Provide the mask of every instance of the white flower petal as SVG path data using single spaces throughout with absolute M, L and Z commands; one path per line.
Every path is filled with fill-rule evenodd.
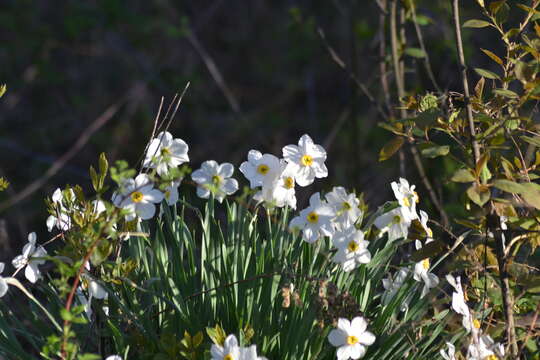
M 146 203 L 142 202 L 136 204 L 135 209 L 136 214 L 143 220 L 147 220 L 153 217 L 155 213 L 155 205 L 152 203 Z
M 331 344 L 336 347 L 342 346 L 346 343 L 347 333 L 340 329 L 335 329 L 331 330 L 328 336 L 328 339 Z

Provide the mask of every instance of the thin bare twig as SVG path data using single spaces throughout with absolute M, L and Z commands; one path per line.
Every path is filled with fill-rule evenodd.
M 226 99 L 233 111 L 243 119 L 241 110 L 239 102 L 232 91 L 225 81 L 223 76 L 220 71 L 215 62 L 200 42 L 196 35 L 194 31 L 188 29 L 187 34 L 187 39 L 192 45 L 200 56 L 209 72 L 216 83 L 224 95 Z
M 442 92 L 437 82 L 433 73 L 428 53 L 426 49 L 421 30 L 417 20 L 415 1 L 411 1 L 411 10 L 413 18 L 414 27 L 420 47 L 424 55 L 422 60 L 423 60 L 426 70 L 427 74 L 438 93 Z
M 373 103 L 376 107 L 378 112 L 384 119 L 388 119 L 388 115 L 387 115 L 373 96 L 370 91 L 358 78 L 355 73 L 350 70 L 346 64 L 328 42 L 324 32 L 319 26 L 318 30 L 318 34 L 333 61 L 342 69 L 346 72 L 349 76 L 362 91 L 372 104 Z
M 70 149 L 54 162 L 44 175 L 31 183 L 18 193 L 9 199 L 0 204 L 0 212 L 5 210 L 25 199 L 45 185 L 49 179 L 64 167 L 68 161 L 74 157 L 86 144 L 91 139 L 92 135 L 108 122 L 119 110 L 126 101 L 128 97 L 126 96 L 116 103 L 110 106 L 84 130 Z
M 461 27 L 459 13 L 459 0 L 452 0 L 452 8 L 456 39 L 456 46 L 461 69 L 461 73 L 464 92 L 464 101 L 465 101 L 467 117 L 469 125 L 469 130 L 471 138 L 471 143 L 473 148 L 474 162 L 475 166 L 480 157 L 480 150 L 479 145 L 476 139 L 476 132 L 472 110 L 472 105 L 470 101 L 470 95 L 467 74 L 467 68 L 466 66 L 463 48 L 461 32 Z

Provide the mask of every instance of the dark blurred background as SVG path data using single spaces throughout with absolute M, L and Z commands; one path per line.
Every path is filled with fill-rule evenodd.
M 374 104 L 350 78 L 351 71 L 367 87 L 376 101 L 382 104 L 387 94 L 394 108 L 398 102 L 389 66 L 390 95 L 381 88 L 380 61 L 391 64 L 387 25 L 380 27 L 383 0 L 343 0 L 303 1 L 299 0 L 131 1 L 108 0 L 92 1 L 54 1 L 4 0 L 0 3 L 0 83 L 7 83 L 8 91 L 0 101 L 0 174 L 12 183 L 8 191 L 0 193 L 0 203 L 6 204 L 70 151 L 74 154 L 60 170 L 29 196 L 0 211 L 0 258 L 4 261 L 25 242 L 28 232 L 37 231 L 40 242 L 47 239 L 45 197 L 66 184 L 80 184 L 90 190 L 88 167 L 96 164 L 99 152 L 105 152 L 110 160 L 125 159 L 135 165 L 150 135 L 161 97 L 165 97 L 165 105 L 190 82 L 190 86 L 170 131 L 190 144 L 191 165 L 195 170 L 203 160 L 229 161 L 238 167 L 252 148 L 281 156 L 281 148 L 307 133 L 328 151 L 329 178 L 300 191 L 300 209 L 304 206 L 309 193 L 339 184 L 364 193 L 366 200 L 374 207 L 391 198 L 390 182 L 400 176 L 397 157 L 382 163 L 378 162 L 378 152 L 392 134 L 376 125 L 383 120 Z M 417 1 L 417 18 L 426 43 L 435 77 L 442 90 L 461 91 L 458 77 L 449 1 L 423 1 Z M 495 33 L 481 28 L 475 32 L 464 30 L 467 60 L 472 66 L 490 69 L 493 63 L 477 49 L 481 47 L 497 52 Z M 404 54 L 408 94 L 434 90 L 421 60 L 411 52 Z M 410 160 L 409 153 L 405 152 L 405 175 L 416 183 L 427 208 L 430 202 Z M 462 3 L 462 21 L 481 17 L 477 2 L 469 0 Z M 408 18 L 404 29 L 409 47 L 419 47 L 412 21 Z M 445 179 L 437 179 L 437 170 L 446 163 L 425 162 L 437 189 Z M 106 122 L 85 142 L 79 138 L 96 122 Z M 329 45 L 350 69 L 345 72 L 329 54 Z M 381 56 L 380 41 L 386 41 L 386 56 Z M 194 193 L 193 187 L 184 184 L 183 191 Z M 325 32 L 326 42 L 318 33 L 319 28 Z M 238 170 L 235 176 L 246 184 Z M 85 146 L 74 149 L 76 142 Z

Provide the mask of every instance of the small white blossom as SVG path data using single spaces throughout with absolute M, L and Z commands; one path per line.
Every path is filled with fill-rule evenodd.
M 4 296 L 7 293 L 8 289 L 8 284 L 6 280 L 1 276 L 0 277 L 0 298 Z M 5 267 L 5 264 L 2 262 L 0 262 L 0 274 L 2 273 Z
M 498 360 L 500 355 L 501 359 L 504 355 L 504 347 L 500 344 L 494 342 L 492 338 L 488 335 L 482 335 L 477 343 L 471 342 L 468 348 L 467 356 L 467 360 Z
M 163 200 L 164 196 L 159 190 L 153 188 L 153 184 L 147 174 L 140 174 L 134 179 L 126 179 L 119 193 L 114 193 L 112 201 L 117 207 L 125 209 L 129 211 L 128 215 L 126 215 L 126 220 L 130 221 L 138 217 L 144 221 L 153 217 L 156 209 L 154 204 L 159 203 Z
M 419 220 L 423 228 L 426 233 L 428 238 L 433 238 L 433 232 L 429 226 L 428 227 L 427 223 L 429 219 L 428 216 L 426 212 L 420 209 L 419 214 L 420 212 L 420 216 Z
M 450 274 L 446 274 L 446 278 L 449 283 L 455 290 L 452 295 L 452 307 L 455 312 L 461 315 L 466 317 L 470 316 L 470 310 L 465 300 L 465 296 L 461 284 L 461 280 L 459 276 L 456 278 Z
M 388 240 L 391 241 L 402 238 L 407 238 L 408 234 L 408 230 L 411 222 L 408 218 L 404 213 L 402 207 L 398 207 L 377 217 L 374 222 L 374 225 L 381 230 L 381 235 L 388 232 Z
M 223 346 L 221 346 L 214 344 L 211 347 L 211 351 L 212 360 L 233 360 L 240 359 L 240 355 L 241 349 L 235 336 L 236 335 L 229 335 L 225 340 Z
M 311 196 L 309 201 L 310 205 L 301 211 L 299 215 L 291 220 L 289 226 L 290 230 L 299 229 L 303 230 L 303 239 L 307 242 L 312 243 L 318 240 L 322 236 L 332 236 L 333 232 L 333 228 L 331 222 L 335 214 L 333 210 L 329 205 L 322 201 L 318 192 Z
M 122 357 L 118 355 L 112 355 L 108 356 L 105 360 L 122 360 Z
M 385 290 L 382 296 L 382 301 L 384 305 L 388 305 L 398 292 L 404 284 L 409 274 L 409 268 L 400 268 L 398 272 L 393 277 L 390 275 L 386 278 L 382 280 L 383 286 Z M 400 311 L 405 311 L 408 307 L 410 300 L 410 296 L 405 296 L 400 306 Z
M 65 207 L 62 202 L 63 198 L 63 194 L 60 188 L 57 188 L 54 192 L 51 198 L 53 204 L 55 208 L 55 214 L 48 217 L 46 223 L 49 233 L 55 227 L 61 231 L 68 231 L 71 227 L 71 219 Z M 76 197 L 71 189 L 65 193 L 69 196 L 72 201 Z
M 314 178 L 323 178 L 328 176 L 328 171 L 324 163 L 326 159 L 326 152 L 322 146 L 315 144 L 311 138 L 306 134 L 301 137 L 297 145 L 288 145 L 283 148 L 283 158 L 295 168 L 295 179 L 299 186 L 307 186 L 314 182 Z
M 142 166 L 146 168 L 156 168 L 157 172 L 160 176 L 166 175 L 170 169 L 189 161 L 188 150 L 188 145 L 181 139 L 173 139 L 173 135 L 166 131 L 159 133 L 151 142 L 146 153 Z
M 30 282 L 34 283 L 41 278 L 41 273 L 38 266 L 44 264 L 46 260 L 40 259 L 34 259 L 46 256 L 47 254 L 46 250 L 40 245 L 36 245 L 36 241 L 37 237 L 35 232 L 33 232 L 28 235 L 28 242 L 23 248 L 22 254 L 14 258 L 12 262 L 13 266 L 17 269 L 20 269 L 26 266 L 25 271 L 25 276 Z
M 273 179 L 281 170 L 280 160 L 275 156 L 271 154 L 263 154 L 256 150 L 250 150 L 248 154 L 248 161 L 243 162 L 240 166 L 240 170 L 249 181 L 252 189 L 259 186 L 263 186 L 263 183 L 268 179 Z
M 430 289 L 438 285 L 439 281 L 438 277 L 434 274 L 429 272 L 430 266 L 430 262 L 428 258 L 426 258 L 421 261 L 416 263 L 415 265 L 413 278 L 417 281 L 423 281 L 424 285 L 422 289 L 421 296 L 422 298 L 428 293 Z M 422 248 L 422 243 L 418 240 L 415 241 L 416 249 L 419 250 Z M 430 242 L 431 238 L 426 243 Z
M 329 341 L 333 346 L 338 347 L 337 352 L 337 360 L 358 359 L 365 355 L 367 346 L 371 345 L 375 342 L 376 336 L 367 330 L 367 321 L 362 317 L 355 317 L 352 321 L 342 318 L 339 319 L 337 329 L 331 330 L 328 337 Z
M 178 188 L 180 185 L 180 181 L 172 181 L 166 188 L 164 194 L 164 198 L 169 206 L 172 206 L 178 202 L 179 196 Z
M 418 194 L 414 191 L 415 189 L 415 185 L 411 186 L 407 180 L 403 178 L 399 178 L 399 184 L 393 181 L 391 184 L 394 194 L 400 205 L 404 209 L 403 213 L 406 217 L 408 221 L 411 221 L 418 218 L 418 215 L 416 211 L 416 204 L 419 200 Z
M 273 177 L 269 177 L 264 180 L 261 190 L 254 195 L 254 199 L 259 202 L 264 201 L 266 205 L 280 207 L 288 206 L 296 210 L 295 180 L 294 179 L 294 169 L 283 161 L 280 164 L 280 171 L 276 173 Z
M 364 240 L 364 234 L 361 230 L 357 230 L 354 226 L 349 227 L 349 228 L 339 232 L 336 232 L 332 238 L 334 245 L 338 250 L 334 256 L 333 261 L 342 264 L 344 271 L 348 272 L 351 271 L 359 265 L 369 263 L 371 259 L 371 254 L 367 248 L 369 243 Z
M 231 178 L 234 172 L 233 164 L 227 163 L 218 164 L 215 160 L 208 160 L 201 164 L 201 168 L 193 172 L 191 176 L 193 180 L 197 183 L 197 195 L 202 198 L 208 199 L 212 190 L 216 199 L 221 203 L 226 195 L 230 195 L 234 193 L 238 190 L 238 183 L 236 179 Z
M 442 349 L 440 351 L 441 356 L 446 360 L 455 360 L 455 347 L 452 343 L 446 342 L 446 344 L 448 348 L 448 350 L 446 351 Z
M 347 193 L 346 189 L 342 187 L 334 187 L 332 191 L 326 194 L 325 197 L 329 205 L 333 208 L 336 213 L 336 218 L 333 220 L 337 230 L 347 228 L 354 225 L 361 216 L 362 212 L 359 207 L 360 202 L 354 193 Z

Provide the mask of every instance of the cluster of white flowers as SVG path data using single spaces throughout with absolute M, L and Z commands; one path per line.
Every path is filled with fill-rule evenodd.
M 409 229 L 414 220 L 418 221 L 426 233 L 425 245 L 433 241 L 433 233 L 428 224 L 428 217 L 427 213 L 421 210 L 417 212 L 416 205 L 419 201 L 419 197 L 415 190 L 415 185 L 410 185 L 406 179 L 400 178 L 398 183 L 392 181 L 391 186 L 399 206 L 379 216 L 375 219 L 374 224 L 380 231 L 380 237 L 388 233 L 388 240 L 392 241 L 409 237 Z M 424 297 L 430 290 L 438 285 L 439 281 L 438 277 L 429 271 L 431 266 L 429 258 L 426 258 L 414 264 L 413 279 L 424 284 L 420 297 Z M 393 281 L 391 274 L 388 278 L 383 280 L 383 286 L 385 290 L 383 297 L 383 303 L 388 304 L 404 283 L 409 273 L 408 268 L 403 268 L 398 271 Z M 407 309 L 410 299 L 410 295 L 405 297 L 401 305 L 403 311 Z M 423 246 L 422 242 L 416 238 L 415 243 L 416 250 L 420 250 Z
M 113 194 L 112 199 L 114 205 L 128 211 L 126 218 L 129 221 L 136 219 L 147 220 L 153 217 L 156 211 L 155 206 L 165 200 L 168 205 L 174 205 L 178 200 L 178 188 L 180 184 L 180 180 L 171 182 L 164 192 L 154 188 L 154 185 L 148 175 L 144 173 L 140 173 L 133 179 L 125 179 L 121 185 L 119 190 Z M 164 177 L 168 175 L 170 170 L 179 166 L 189 161 L 188 151 L 190 147 L 181 139 L 175 139 L 168 131 L 162 131 L 150 143 L 146 152 L 145 157 L 142 163 L 142 167 L 148 169 L 154 169 L 159 176 Z
M 462 324 L 466 331 L 471 334 L 470 342 L 468 347 L 467 356 L 467 360 L 491 360 L 502 359 L 505 353 L 504 346 L 499 343 L 495 343 L 493 339 L 487 334 L 482 334 L 481 325 L 480 321 L 474 317 L 466 302 L 464 293 L 461 282 L 461 278 L 448 274 L 446 278 L 448 282 L 455 290 L 452 295 L 452 309 L 458 314 L 462 316 Z M 448 353 L 441 349 L 441 356 L 448 360 L 455 360 L 455 350 L 453 344 L 448 344 Z
M 214 360 L 267 360 L 266 358 L 257 355 L 256 345 L 252 345 L 248 347 L 240 347 L 237 339 L 235 335 L 229 335 L 225 340 L 223 346 L 218 345 L 214 344 L 211 347 L 211 359 Z
M 334 246 L 332 261 L 341 265 L 344 271 L 349 272 L 371 261 L 371 255 L 361 227 L 364 216 L 360 201 L 354 193 L 349 193 L 344 187 L 335 187 L 323 197 L 318 192 L 311 195 L 308 206 L 290 221 L 289 228 L 293 231 L 302 231 L 302 239 L 311 244 L 327 236 Z M 282 158 L 250 149 L 246 160 L 238 168 L 249 182 L 250 189 L 258 189 L 253 198 L 268 208 L 287 206 L 296 210 L 297 202 L 295 188 L 296 184 L 302 187 L 310 185 L 318 178 L 328 177 L 328 171 L 325 165 L 326 152 L 322 146 L 315 144 L 308 135 L 303 135 L 296 145 L 287 145 L 282 150 Z M 176 139 L 167 131 L 159 133 L 149 145 L 142 164 L 144 169 L 156 169 L 150 176 L 144 172 L 131 179 L 126 179 L 112 197 L 114 206 L 126 210 L 126 221 L 151 219 L 156 213 L 155 206 L 163 201 L 172 206 L 178 201 L 178 188 L 182 179 L 173 180 L 163 192 L 155 187 L 153 173 L 168 181 L 171 170 L 189 161 L 187 144 L 181 139 Z M 428 227 L 428 213 L 416 209 L 419 198 L 414 186 L 405 179 L 401 178 L 391 184 L 398 206 L 377 216 L 373 223 L 379 230 L 379 236 L 387 235 L 389 242 L 410 237 L 409 229 L 414 222 L 418 222 L 425 231 L 425 242 L 414 238 L 417 251 L 433 240 L 433 231 Z M 467 354 L 469 360 L 492 360 L 504 357 L 504 347 L 481 332 L 479 320 L 475 319 L 465 300 L 460 278 L 446 275 L 448 282 L 456 290 L 452 295 L 452 309 L 462 316 L 463 327 L 472 335 Z M 368 323 L 362 316 L 351 320 L 340 318 L 336 328 L 329 333 L 328 341 L 337 348 L 337 360 L 358 359 L 366 355 L 367 347 L 375 342 L 376 336 L 367 330 Z M 237 180 L 233 178 L 234 166 L 227 162 L 219 164 L 212 159 L 202 163 L 200 168 L 193 172 L 191 177 L 197 185 L 196 194 L 202 198 L 209 198 L 211 194 L 221 203 L 227 195 L 233 195 L 239 188 Z M 383 305 L 388 305 L 410 277 L 423 285 L 420 296 L 422 298 L 439 283 L 438 277 L 432 273 L 430 259 L 426 258 L 410 266 L 400 268 L 394 275 L 390 274 L 381 282 L 385 291 L 381 298 Z M 16 270 L 14 275 L 23 268 L 27 279 L 33 283 L 42 277 L 39 266 L 45 263 L 46 249 L 36 243 L 36 233 L 30 233 L 21 255 L 14 258 L 12 263 Z M 72 225 L 69 207 L 75 200 L 75 193 L 70 189 L 63 191 L 56 189 L 52 195 L 51 202 L 54 212 L 46 220 L 48 230 L 68 231 Z M 210 351 L 213 360 L 263 360 L 267 358 L 257 356 L 256 346 L 240 347 L 235 335 L 229 335 L 222 346 L 213 344 Z M 87 271 L 82 274 L 81 283 L 76 293 L 78 300 L 84 307 L 88 317 L 92 318 L 91 299 L 107 300 L 108 294 L 104 287 L 90 273 L 89 263 L 85 263 Z M 439 350 L 445 360 L 455 360 L 455 346 L 447 342 L 447 350 Z M 8 291 L 9 278 L 0 277 L 0 298 Z M 406 310 L 414 294 L 410 293 L 404 296 L 399 307 L 402 311 Z M 102 201 L 94 200 L 94 213 L 98 215 L 106 210 Z M 120 355 L 111 355 L 105 360 L 121 360 Z M 4 263 L 0 263 L 0 275 L 4 269 Z M 102 310 L 107 313 L 108 309 L 105 305 Z

